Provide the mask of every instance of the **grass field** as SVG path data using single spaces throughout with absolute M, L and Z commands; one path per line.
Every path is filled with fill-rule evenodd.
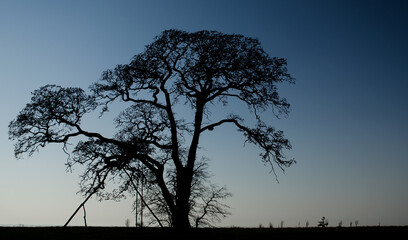
M 62 239 L 78 240 L 85 239 L 89 240 L 94 239 L 102 240 L 109 239 L 135 239 L 139 240 L 148 239 L 202 239 L 207 239 L 211 240 L 220 239 L 299 239 L 353 239 L 358 238 L 367 239 L 368 237 L 383 238 L 389 239 L 391 237 L 397 236 L 402 237 L 408 233 L 408 226 L 403 227 L 348 227 L 336 228 L 332 227 L 324 228 L 230 228 L 192 229 L 187 232 L 177 232 L 171 229 L 155 228 L 144 228 L 106 227 L 69 227 L 65 228 L 59 227 L 0 227 L 0 239 L 53 239 L 57 240 Z

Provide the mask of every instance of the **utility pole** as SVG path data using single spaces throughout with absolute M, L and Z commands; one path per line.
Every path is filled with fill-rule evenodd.
M 140 222 L 140 226 L 143 227 L 143 202 L 141 201 L 140 213 L 140 217 L 141 221 Z M 141 199 L 144 199 L 143 192 L 143 184 L 144 180 L 142 177 L 141 182 L 141 190 L 140 188 L 141 195 Z
M 138 195 L 136 190 L 136 192 L 135 196 L 136 194 L 135 207 L 135 227 L 138 227 Z M 137 179 L 136 187 L 138 187 L 138 181 Z

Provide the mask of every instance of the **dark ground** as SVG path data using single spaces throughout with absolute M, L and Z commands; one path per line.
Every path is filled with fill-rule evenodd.
M 155 239 L 208 239 L 212 240 L 221 239 L 309 239 L 355 239 L 359 238 L 364 239 L 371 237 L 388 239 L 393 237 L 404 238 L 408 235 L 408 226 L 403 227 L 345 227 L 339 228 L 335 227 L 321 228 L 224 228 L 202 229 L 192 229 L 187 232 L 177 232 L 171 229 L 153 228 L 147 228 L 103 227 L 69 227 L 65 228 L 59 227 L 0 227 L 0 239 L 52 239 L 58 240 L 63 239 L 76 240 L 80 240 L 84 239 L 89 240 L 122 239 L 120 240 L 131 239 L 135 239 L 139 240 L 148 239 L 150 240 Z

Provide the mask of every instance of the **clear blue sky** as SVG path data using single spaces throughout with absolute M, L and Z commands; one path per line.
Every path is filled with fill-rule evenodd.
M 0 119 L 0 225 L 62 225 L 82 200 L 77 194 L 80 168 L 70 174 L 65 171 L 66 156 L 58 145 L 47 147 L 32 157 L 16 160 L 13 155 L 13 143 L 8 140 L 8 124 L 30 99 L 30 92 L 44 84 L 87 87 L 99 78 L 102 71 L 121 63 L 126 63 L 157 35 L 166 29 L 175 28 L 188 31 L 215 30 L 227 33 L 236 33 L 258 38 L 271 56 L 288 58 L 288 71 L 298 80 L 295 85 L 280 87 L 281 92 L 293 106 L 289 117 L 278 120 L 271 114 L 263 116 L 269 123 L 284 131 L 294 147 L 286 156 L 296 159 L 298 163 L 283 173 L 278 171 L 279 185 L 259 159 L 257 150 L 250 146 L 243 148 L 243 139 L 239 133 L 228 127 L 205 136 L 201 142 L 204 154 L 211 159 L 210 165 L 216 183 L 226 185 L 234 195 L 228 202 L 233 214 L 219 225 L 256 227 L 260 224 L 278 226 L 282 220 L 286 226 L 304 226 L 307 220 L 312 227 L 324 215 L 334 227 L 341 221 L 346 225 L 357 219 L 361 225 L 408 225 L 408 13 L 408 1 L 237 1 L 214 0 L 198 1 L 17 1 L 6 0 L 0 2 L 0 107 L 2 111 Z M 93 201 L 87 205 L 88 221 L 89 225 L 108 225 L 123 226 L 127 217 L 134 223 L 131 211 L 132 198 L 118 203 Z M 111 126 L 102 121 L 86 123 L 104 131 Z M 73 221 L 73 225 L 83 225 L 80 213 Z

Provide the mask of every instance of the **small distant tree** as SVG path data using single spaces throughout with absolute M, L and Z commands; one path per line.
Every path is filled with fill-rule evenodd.
M 307 219 L 306 224 L 306 228 L 310 227 L 309 226 L 309 221 Z
M 294 83 L 294 79 L 288 72 L 286 59 L 268 56 L 257 39 L 235 34 L 225 34 L 214 31 L 201 31 L 192 33 L 176 30 L 167 30 L 160 35 L 139 54 L 135 55 L 130 62 L 105 71 L 99 81 L 91 85 L 90 95 L 80 88 L 46 85 L 34 91 L 31 100 L 9 125 L 9 138 L 15 141 L 15 154 L 17 158 L 27 153 L 31 154 L 51 143 L 61 143 L 65 152 L 71 152 L 67 147 L 70 143 L 77 145 L 70 154 L 69 165 L 78 164 L 86 167 L 82 179 L 86 184 L 83 189 L 84 195 L 91 195 L 104 189 L 109 180 L 126 181 L 128 175 L 134 179 L 140 176 L 134 172 L 138 164 L 144 165 L 152 177 L 151 183 L 155 193 L 159 192 L 165 207 L 157 214 L 166 213 L 172 227 L 183 229 L 190 228 L 191 211 L 195 201 L 192 189 L 200 139 L 203 134 L 210 134 L 214 129 L 230 124 L 243 134 L 245 141 L 259 147 L 261 160 L 275 173 L 276 166 L 282 169 L 290 166 L 296 161 L 286 158 L 283 151 L 292 147 L 282 132 L 264 122 L 261 113 L 268 110 L 278 118 L 288 114 L 290 104 L 278 94 L 278 84 L 283 82 Z M 115 101 L 127 106 L 115 120 L 117 134 L 108 135 L 88 130 L 82 125 L 83 117 L 100 108 L 104 114 Z M 217 107 L 226 108 L 232 100 L 235 106 L 246 105 L 252 114 L 252 118 L 247 118 L 249 125 L 244 123 L 244 115 L 240 116 L 235 112 L 228 112 L 223 116 L 212 117 L 211 110 Z M 128 188 L 134 184 L 126 183 Z M 173 171 L 169 177 L 169 171 Z
M 125 224 L 126 227 L 130 227 L 130 220 L 128 219 L 126 219 Z
M 328 220 L 323 216 L 321 220 L 319 221 L 318 222 L 318 227 L 327 227 L 328 225 Z
M 280 223 L 280 227 L 283 228 L 284 223 L 283 219 Z
M 355 223 L 355 227 L 357 227 L 359 223 L 359 221 L 357 220 L 353 223 Z

